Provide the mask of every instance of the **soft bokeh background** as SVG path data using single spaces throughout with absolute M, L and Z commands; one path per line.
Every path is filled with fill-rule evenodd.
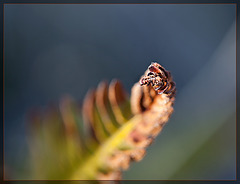
M 31 107 L 43 107 L 50 103 L 57 103 L 64 94 L 68 94 L 81 101 L 89 88 L 96 87 L 99 82 L 104 79 L 110 80 L 114 78 L 120 79 L 129 93 L 133 84 L 138 80 L 151 61 L 157 61 L 167 69 L 171 71 L 177 86 L 177 94 L 174 114 L 154 143 L 148 149 L 147 154 L 141 162 L 132 164 L 129 170 L 124 172 L 123 179 L 144 179 L 149 180 L 186 179 L 235 179 L 236 175 L 236 50 L 236 8 L 234 4 L 144 4 L 116 4 L 89 5 L 85 4 L 60 5 L 48 5 L 6 4 L 4 8 L 4 77 L 5 81 L 4 92 L 4 158 L 6 177 L 12 179 L 29 179 L 29 154 L 27 149 L 25 120 L 26 114 Z

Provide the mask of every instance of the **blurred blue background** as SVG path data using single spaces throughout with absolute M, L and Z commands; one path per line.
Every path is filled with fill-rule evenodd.
M 157 61 L 167 69 L 171 71 L 177 86 L 177 94 L 174 113 L 161 134 L 148 149 L 145 157 L 140 163 L 133 163 L 128 171 L 124 172 L 123 179 L 144 179 L 148 180 L 187 179 L 235 179 L 236 175 L 236 33 L 236 8 L 234 4 L 102 4 L 58 4 L 54 5 L 40 4 L 4 4 L 4 138 L 4 161 L 7 178 L 14 179 L 30 179 L 28 173 L 30 168 L 28 162 L 29 156 L 26 139 L 26 126 L 25 121 L 26 113 L 33 107 L 44 107 L 50 103 L 57 103 L 64 94 L 68 94 L 81 102 L 89 88 L 96 87 L 99 82 L 104 79 L 110 80 L 114 78 L 120 79 L 129 93 L 133 84 L 137 82 L 151 61 Z

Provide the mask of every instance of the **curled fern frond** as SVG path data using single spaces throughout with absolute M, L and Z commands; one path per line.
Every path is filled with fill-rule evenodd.
M 29 139 L 32 161 L 35 173 L 34 178 L 39 179 L 60 179 L 83 180 L 117 180 L 121 179 L 121 171 L 128 169 L 131 161 L 140 161 L 144 156 L 146 152 L 146 147 L 149 146 L 168 120 L 173 111 L 173 105 L 175 98 L 175 85 L 170 74 L 160 65 L 156 63 L 152 63 L 147 70 L 138 83 L 133 86 L 130 99 L 118 80 L 114 80 L 109 84 L 105 81 L 101 82 L 95 90 L 89 90 L 81 107 L 70 97 L 64 97 L 61 101 L 59 107 L 54 107 L 42 114 L 35 114 L 31 120 L 30 138 Z

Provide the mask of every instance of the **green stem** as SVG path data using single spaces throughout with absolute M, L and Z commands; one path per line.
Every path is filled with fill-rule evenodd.
M 119 147 L 119 146 L 125 139 L 130 133 L 138 122 L 140 122 L 142 116 L 138 115 L 136 115 L 127 122 L 104 143 L 102 144 L 94 154 L 88 157 L 84 164 L 80 166 L 70 179 L 73 180 L 84 180 L 97 179 L 96 177 L 98 173 L 98 169 L 101 164 L 104 164 L 104 160 Z

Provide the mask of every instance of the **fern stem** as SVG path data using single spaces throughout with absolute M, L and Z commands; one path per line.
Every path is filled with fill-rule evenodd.
M 97 179 L 94 177 L 96 177 L 98 170 L 102 163 L 108 155 L 110 155 L 113 151 L 117 149 L 118 147 L 125 139 L 133 129 L 135 127 L 136 123 L 140 122 L 141 118 L 141 115 L 136 115 L 138 116 L 135 116 L 126 123 L 102 145 L 99 148 L 95 153 L 95 154 L 91 156 L 86 160 L 84 164 L 80 166 L 70 179 L 75 180 L 76 180 Z

